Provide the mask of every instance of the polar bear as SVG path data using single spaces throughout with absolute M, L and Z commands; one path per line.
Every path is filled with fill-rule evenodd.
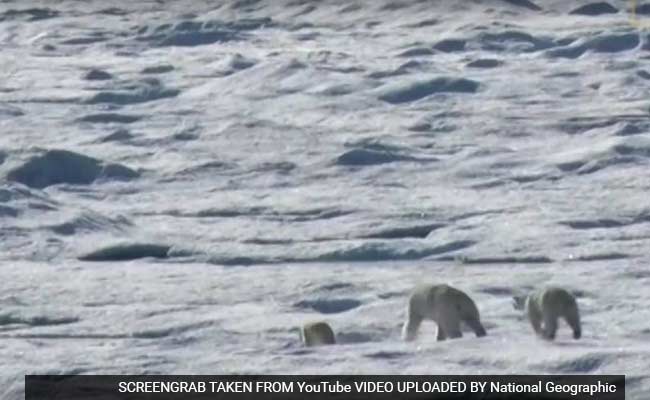
M 474 302 L 468 295 L 461 291 L 445 284 L 430 284 L 417 286 L 410 296 L 407 311 L 407 319 L 403 325 L 402 336 L 405 341 L 411 341 L 415 339 L 420 325 L 424 319 L 433 320 L 437 325 L 437 340 L 442 341 L 448 338 L 450 339 L 462 337 L 461 328 L 461 322 L 466 323 L 475 333 L 477 337 L 486 336 L 486 331 L 480 321 L 479 312 Z
M 526 296 L 514 296 L 513 308 L 521 310 L 525 309 L 529 320 L 535 332 L 545 339 L 554 341 L 558 327 L 558 318 L 563 317 L 573 331 L 573 338 L 578 340 L 581 336 L 581 326 L 579 309 L 575 297 L 565 289 L 558 287 L 547 287 L 535 291 Z
M 303 343 L 308 347 L 323 345 L 330 345 L 336 343 L 335 336 L 330 326 L 325 322 L 320 321 L 318 322 L 314 322 L 303 325 L 300 332 Z

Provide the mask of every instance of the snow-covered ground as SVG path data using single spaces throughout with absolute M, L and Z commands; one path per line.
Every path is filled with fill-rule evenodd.
M 638 23 L 650 25 L 650 6 L 642 2 L 538 0 L 404 1 L 280 0 L 107 2 L 2 0 L 0 12 L 0 398 L 22 399 L 24 373 L 289 373 L 470 373 L 627 373 L 629 400 L 650 396 L 650 255 L 650 97 L 650 43 Z M 449 283 L 469 293 L 479 305 L 489 336 L 436 343 L 434 323 L 425 324 L 418 342 L 405 344 L 399 338 L 408 292 L 419 282 Z M 576 291 L 583 314 L 583 340 L 573 341 L 565 325 L 554 344 L 536 338 L 525 318 L 511 307 L 511 294 L 555 283 Z M 327 320 L 337 333 L 340 345 L 306 350 L 299 342 L 298 326 L 312 320 Z

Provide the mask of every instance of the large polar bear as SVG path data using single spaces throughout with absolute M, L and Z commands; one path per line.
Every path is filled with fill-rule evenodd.
M 424 319 L 433 320 L 437 325 L 437 341 L 462 337 L 461 328 L 461 322 L 466 323 L 475 333 L 477 337 L 485 336 L 486 332 L 480 321 L 479 312 L 474 302 L 468 295 L 461 291 L 445 284 L 421 285 L 416 287 L 409 299 L 407 314 L 407 319 L 403 326 L 402 334 L 403 340 L 410 341 L 415 339 L 420 325 Z
M 542 337 L 548 340 L 554 340 L 558 327 L 558 318 L 563 317 L 573 331 L 573 337 L 578 340 L 581 336 L 581 324 L 578 306 L 575 297 L 565 289 L 557 287 L 548 287 L 537 290 L 526 296 L 513 296 L 515 309 L 525 309 L 529 320 L 535 332 Z
M 325 322 L 320 321 L 316 322 L 307 323 L 300 329 L 301 338 L 306 347 L 335 344 L 336 341 L 334 333 L 330 326 Z

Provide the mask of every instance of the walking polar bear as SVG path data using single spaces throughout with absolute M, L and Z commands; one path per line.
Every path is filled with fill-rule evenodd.
M 300 331 L 302 341 L 307 347 L 336 344 L 336 341 L 334 333 L 331 327 L 325 322 L 320 321 L 304 324 Z
M 558 327 L 558 318 L 563 317 L 572 330 L 574 339 L 579 339 L 581 336 L 581 326 L 579 309 L 575 297 L 565 289 L 557 287 L 548 287 L 533 292 L 526 296 L 514 296 L 513 308 L 521 310 L 525 309 L 529 320 L 535 332 L 545 339 L 554 341 Z
M 462 337 L 461 322 L 466 323 L 475 333 L 477 337 L 486 336 L 486 331 L 480 321 L 480 315 L 475 303 L 468 295 L 461 291 L 445 284 L 421 285 L 415 288 L 409 299 L 407 314 L 407 319 L 403 325 L 402 336 L 405 341 L 411 341 L 415 339 L 419 328 L 424 319 L 433 320 L 437 325 L 437 341 Z

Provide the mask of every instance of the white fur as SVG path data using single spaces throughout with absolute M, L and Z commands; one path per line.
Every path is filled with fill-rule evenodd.
M 563 318 L 571 328 L 575 339 L 579 339 L 582 335 L 579 309 L 575 297 L 565 289 L 557 287 L 548 287 L 536 291 L 525 297 L 515 297 L 515 308 L 521 308 L 522 302 L 533 330 L 540 336 L 548 340 L 554 340 L 558 327 L 558 319 Z
M 462 337 L 461 322 L 467 323 L 475 333 L 478 338 L 487 335 L 481 322 L 479 312 L 473 300 L 466 293 L 447 285 L 441 284 L 439 285 L 424 285 L 416 287 L 410 297 L 407 312 L 407 319 L 403 325 L 402 336 L 405 341 L 415 340 L 421 322 L 426 319 L 435 321 L 438 329 L 437 336 L 437 341 Z
M 330 326 L 325 322 L 314 322 L 305 324 L 301 329 L 301 337 L 304 344 L 309 347 L 314 346 L 335 344 L 336 342 L 334 333 Z

